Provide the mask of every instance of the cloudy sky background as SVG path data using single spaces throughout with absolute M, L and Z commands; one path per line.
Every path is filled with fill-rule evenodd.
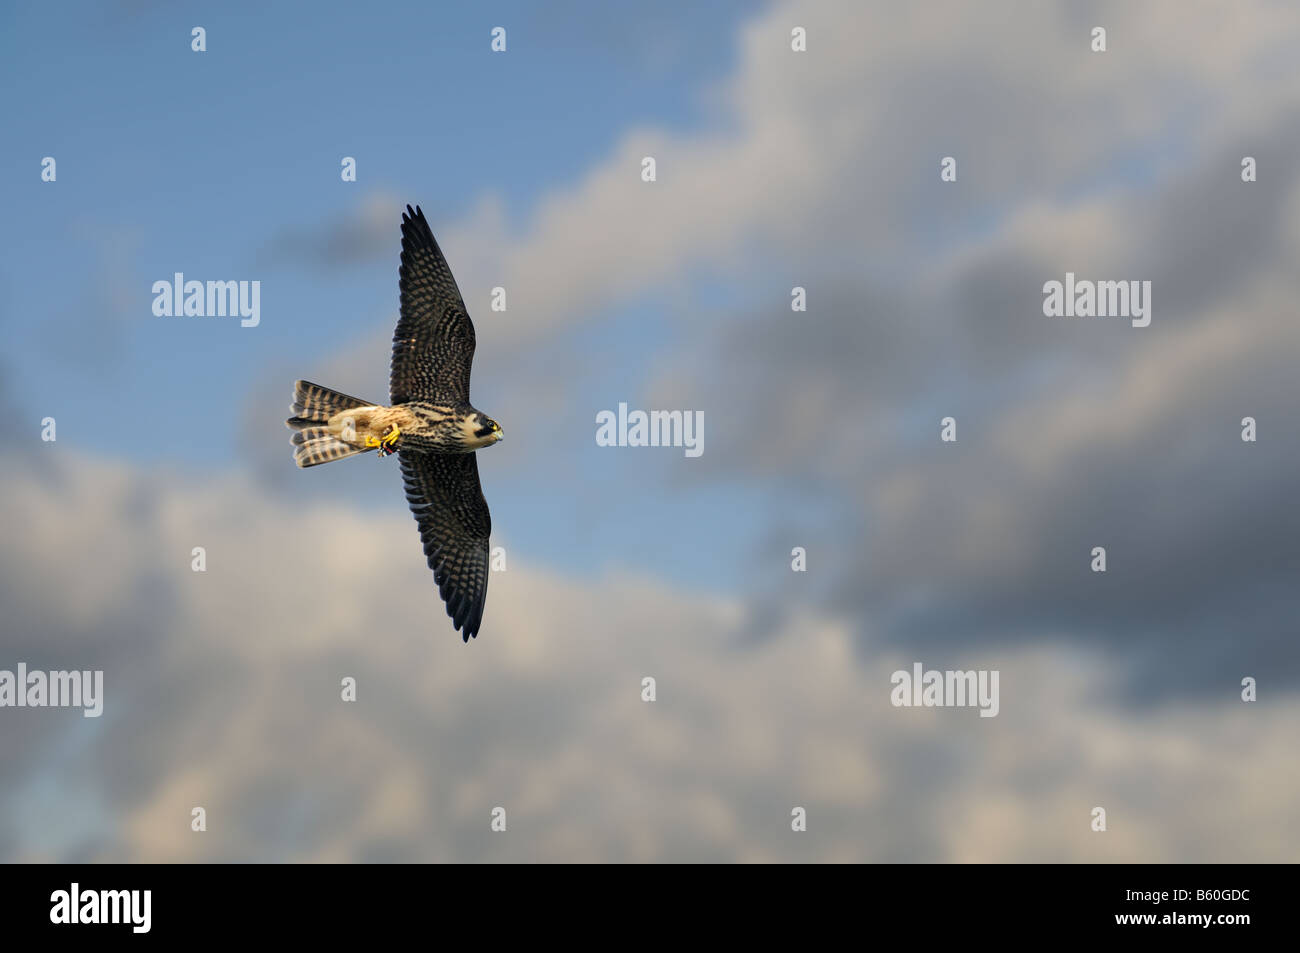
M 0 507 L 0 667 L 104 669 L 105 713 L 0 709 L 0 860 L 502 860 L 1295 861 L 1300 854 L 1300 658 L 1295 631 L 1299 533 L 1294 264 L 1300 251 L 1300 9 L 1290 4 L 790 3 L 639 7 L 573 3 L 293 10 L 252 4 L 88 3 L 76 14 L 6 8 L 0 40 L 7 147 L 0 155 L 7 255 L 0 262 Z M 477 323 L 474 400 L 507 430 L 479 464 L 508 570 L 493 575 L 482 636 L 467 647 L 449 630 L 392 465 L 369 457 L 297 472 L 282 421 L 297 376 L 382 401 L 395 308 L 399 211 L 423 204 Z M 891 708 L 889 673 L 913 664 L 1001 671 L 1001 714 Z M 1153 323 L 1043 317 L 1041 285 L 1065 275 L 1153 281 Z M 618 405 L 704 411 L 705 453 L 596 447 L 594 417 Z M 153 317 L 151 284 L 179 270 L 189 278 L 261 280 L 262 321 Z M 938 181 L 944 155 L 958 157 L 958 183 Z M 508 53 L 489 52 L 491 27 L 508 29 Z M 339 181 L 342 156 L 357 157 L 359 182 Z M 1108 573 L 1088 571 L 1095 545 L 1108 547 Z M 1240 701 L 1242 677 L 1259 678 L 1260 701 Z M 641 156 L 657 157 L 658 182 L 640 182 Z M 1240 182 L 1242 156 L 1257 157 L 1259 182 Z M 808 573 L 790 572 L 791 547 L 807 547 Z M 358 678 L 358 702 L 339 701 L 342 676 Z M 790 52 L 791 27 L 808 29 L 808 53 Z M 808 288 L 808 312 L 790 312 L 792 286 Z M 939 443 L 939 419 L 952 415 L 959 441 Z M 792 806 L 808 809 L 808 832 L 790 832 Z M 207 28 L 208 53 L 189 51 L 194 25 Z M 58 182 L 39 181 L 44 155 L 58 159 Z M 1109 52 L 1088 49 L 1096 25 L 1108 28 Z M 644 675 L 657 677 L 658 702 L 639 700 Z M 190 572 L 192 547 L 207 548 L 207 573 Z M 189 831 L 193 806 L 206 807 L 208 832 Z M 508 289 L 508 312 L 487 307 L 495 285 Z M 1259 442 L 1240 441 L 1246 415 L 1259 419 Z M 39 440 L 44 416 L 57 418 L 58 442 Z M 1089 830 L 1093 807 L 1106 807 L 1109 831 Z M 496 805 L 508 810 L 508 832 L 488 828 Z

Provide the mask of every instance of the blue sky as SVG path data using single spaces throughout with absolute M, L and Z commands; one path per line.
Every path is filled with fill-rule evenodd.
M 8 232 L 21 237 L 0 267 L 0 294 L 11 388 L 26 412 L 58 419 L 61 444 L 144 462 L 210 470 L 239 465 L 246 396 L 271 373 L 282 373 L 284 398 L 265 410 L 277 427 L 293 380 L 357 342 L 386 333 L 396 309 L 399 201 L 422 204 L 438 232 L 488 195 L 501 202 L 507 231 L 523 230 L 543 194 L 580 178 L 634 125 L 686 133 L 713 119 L 704 94 L 733 67 L 736 19 L 754 5 L 721 2 L 682 18 L 650 5 L 611 11 L 518 4 L 472 5 L 414 4 L 338 10 L 326 18 L 289 5 L 157 6 L 6 7 L 4 111 L 10 148 L 0 157 Z M 528 460 L 526 475 L 490 472 L 486 478 L 499 529 L 525 554 L 575 568 L 640 564 L 679 579 L 727 580 L 733 561 L 679 542 L 680 530 L 669 530 L 643 468 L 613 451 L 593 452 L 594 408 L 636 399 L 659 354 L 673 347 L 661 297 L 652 293 L 599 314 L 591 331 L 563 337 L 562 346 L 589 349 L 582 395 L 572 395 L 569 418 L 546 461 Z M 235 320 L 155 318 L 151 284 L 180 270 L 192 279 L 260 279 L 262 324 L 245 330 Z M 346 220 L 375 192 L 395 197 L 388 249 L 332 268 L 277 252 L 284 238 Z M 673 500 L 672 511 L 689 525 L 742 525 L 752 500 L 707 490 Z M 101 416 L 150 405 L 156 439 L 125 446 Z M 588 514 L 592 494 L 575 492 L 562 455 L 580 454 L 592 482 L 620 485 Z M 613 554 L 592 547 L 592 525 L 639 540 Z M 386 507 L 398 496 L 396 476 L 367 467 L 367 478 L 393 484 L 374 498 Z M 480 351 L 477 394 L 506 388 L 492 373 Z M 372 369 L 370 398 L 382 401 L 388 366 L 382 356 Z M 704 290 L 711 308 L 744 302 L 742 292 Z M 345 154 L 358 159 L 359 183 L 341 183 L 338 163 Z M 490 53 L 490 29 L 500 24 L 508 29 L 508 54 Z M 38 163 L 47 154 L 58 161 L 58 182 L 41 183 Z M 191 27 L 207 30 L 207 52 L 190 51 Z M 320 484 L 357 486 L 356 477 L 335 475 Z M 470 305 L 480 328 L 493 315 Z

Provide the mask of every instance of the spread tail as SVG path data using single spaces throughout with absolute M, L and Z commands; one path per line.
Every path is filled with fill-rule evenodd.
M 295 416 L 285 422 L 294 433 L 291 439 L 294 448 L 294 461 L 301 468 L 311 467 L 365 452 L 368 448 L 355 446 L 342 440 L 328 429 L 328 422 L 335 414 L 351 408 L 375 406 L 370 403 L 310 382 L 300 380 L 295 383 L 295 391 L 292 409 Z

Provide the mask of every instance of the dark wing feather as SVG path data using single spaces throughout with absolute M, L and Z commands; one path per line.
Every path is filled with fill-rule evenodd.
M 490 513 L 480 485 L 475 452 L 459 454 L 416 454 L 400 453 L 399 457 L 408 501 L 418 524 L 425 555 L 455 628 L 462 630 L 464 641 L 477 635 L 482 619 L 488 582 L 489 560 Z
M 400 318 L 394 334 L 390 378 L 390 397 L 393 405 L 419 399 L 445 403 L 468 402 L 471 366 L 475 347 L 475 331 L 452 273 L 421 210 L 408 207 L 402 218 L 402 248 L 400 271 Z

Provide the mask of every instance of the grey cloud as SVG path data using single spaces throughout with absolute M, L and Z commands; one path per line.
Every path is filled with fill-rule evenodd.
M 20 501 L 13 532 L 0 539 L 6 605 L 24 636 L 5 650 L 106 669 L 107 707 L 100 725 L 58 710 L 6 711 L 0 751 L 8 768 L 0 782 L 0 856 L 7 860 L 249 861 L 900 860 L 1284 860 L 1296 844 L 1293 767 L 1264 787 L 1252 779 L 1289 744 L 1294 702 L 1245 706 L 1233 700 L 1135 715 L 1105 704 L 1105 658 L 1040 648 L 965 653 L 966 664 L 1002 669 L 1002 713 L 986 721 L 967 711 L 913 711 L 889 705 L 889 673 L 911 660 L 881 644 L 868 664 L 855 664 L 852 633 L 829 618 L 808 615 L 776 638 L 737 652 L 745 608 L 733 600 L 687 595 L 635 576 L 571 579 L 522 565 L 495 576 L 487 629 L 468 647 L 446 630 L 422 561 L 410 558 L 407 521 L 336 506 L 284 508 L 242 479 L 203 481 L 143 473 L 87 458 L 60 464 L 56 485 L 43 475 L 5 473 L 4 497 Z M 1099 800 L 1111 812 L 1113 832 L 1103 839 L 1087 833 L 1088 812 Z M 187 547 L 196 540 L 208 546 L 208 572 L 190 573 Z M 809 832 L 792 836 L 789 811 L 798 804 L 809 811 Z M 77 600 L 49 600 L 49 587 L 89 586 Z M 358 678 L 358 701 L 339 700 L 339 678 Z M 658 701 L 640 701 L 640 678 L 658 678 Z M 190 809 L 206 808 L 208 832 L 189 831 Z M 490 812 L 506 807 L 509 831 L 490 833 Z M 100 547 L 115 537 L 128 545 L 107 555 Z M 403 592 L 379 608 L 374 593 Z
M 257 253 L 256 260 L 259 267 L 273 267 L 285 265 L 304 266 L 319 270 L 327 270 L 391 258 L 394 243 L 398 240 L 401 213 L 408 200 L 382 191 L 368 192 L 360 201 L 346 211 L 324 220 L 299 221 L 284 228 L 269 239 Z
M 1268 184 L 1244 185 L 1239 178 L 1240 147 L 1194 158 L 1145 194 L 1125 189 L 1060 208 L 1059 237 L 1045 211 L 1012 222 L 985 244 L 934 263 L 935 283 L 908 284 L 913 268 L 893 282 L 810 281 L 810 313 L 791 314 L 781 288 L 769 287 L 770 308 L 728 322 L 674 380 L 715 380 L 674 396 L 722 416 L 707 466 L 694 471 L 709 480 L 759 479 L 797 508 L 803 492 L 836 507 L 839 530 L 819 537 L 823 578 L 802 591 L 900 644 L 949 647 L 1068 640 L 1105 648 L 1129 700 L 1222 692 L 1261 667 L 1292 689 L 1300 676 L 1300 656 L 1278 636 L 1293 613 L 1300 524 L 1289 498 L 1300 477 L 1294 418 L 1294 372 L 1300 341 L 1289 318 L 1290 274 L 1299 247 L 1291 221 L 1300 191 L 1300 119 L 1288 110 L 1249 138 L 1270 169 Z M 1054 321 L 1043 317 L 1041 283 L 1070 271 L 1102 277 L 1153 278 L 1156 316 L 1149 330 L 1101 320 Z M 1108 547 L 1109 573 L 1095 576 L 1087 566 L 1092 545 Z M 1261 420 L 1261 442 L 1245 445 L 1238 436 L 1243 415 Z M 958 418 L 958 444 L 939 445 L 939 419 L 950 414 Z

